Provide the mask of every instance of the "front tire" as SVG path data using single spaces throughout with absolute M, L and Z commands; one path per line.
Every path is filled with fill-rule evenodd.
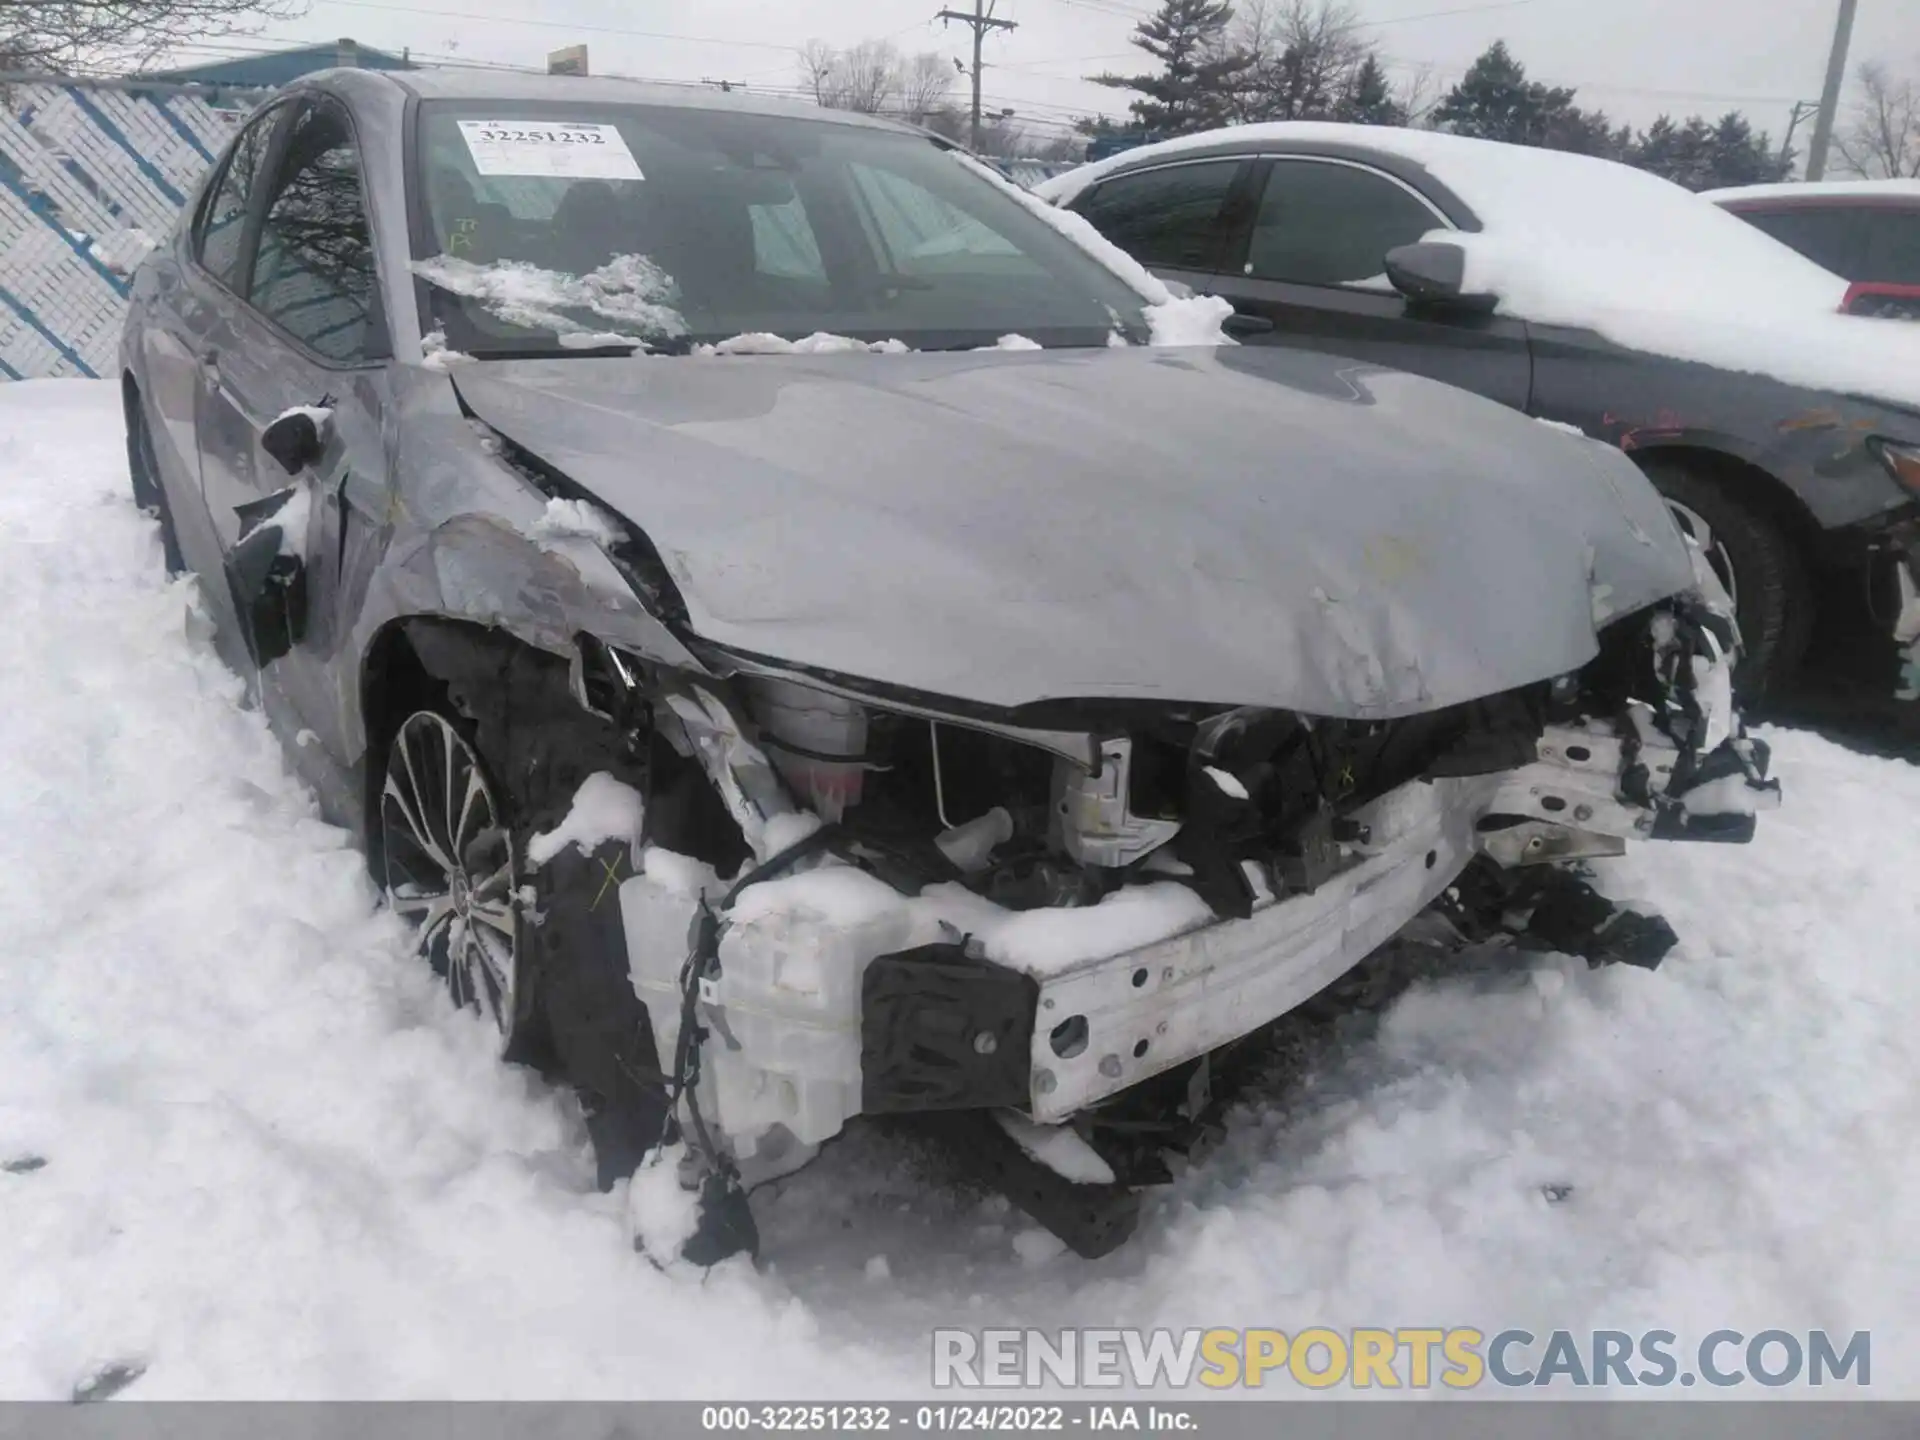
M 411 712 L 397 728 L 388 747 L 380 803 L 382 881 L 389 907 L 418 927 L 416 950 L 445 982 L 456 1006 L 474 1009 L 498 1031 L 503 1058 L 519 1059 L 532 1043 L 533 1007 L 521 905 L 523 874 L 505 794 L 485 766 L 464 722 L 434 707 Z
M 1734 675 L 1737 689 L 1748 697 L 1783 691 L 1801 667 L 1811 639 L 1815 614 L 1814 586 L 1799 550 L 1770 513 L 1733 493 L 1731 486 L 1682 460 L 1653 454 L 1639 457 L 1642 468 L 1665 499 L 1679 527 L 1697 541 L 1734 602 L 1745 650 Z

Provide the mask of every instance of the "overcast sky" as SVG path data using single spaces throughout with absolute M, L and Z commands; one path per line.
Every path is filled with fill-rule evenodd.
M 1581 102 L 1641 126 L 1664 111 L 1679 115 L 1741 108 L 1779 139 L 1794 101 L 1818 99 L 1838 0 L 1359 0 L 1355 6 L 1399 79 L 1429 65 L 1443 89 L 1492 41 L 1504 38 L 1534 79 L 1577 86 Z M 269 38 L 305 41 L 348 36 L 381 48 L 411 47 L 417 56 L 539 65 L 552 47 L 588 43 L 593 71 L 680 80 L 726 79 L 772 88 L 796 85 L 796 48 L 815 38 L 840 46 L 885 37 L 909 52 L 928 50 L 967 59 L 969 31 L 930 18 L 945 0 L 509 0 L 315 0 L 305 18 L 269 29 Z M 1087 84 L 1081 77 L 1110 66 L 1129 69 L 1131 26 L 1153 8 L 1152 0 L 997 0 L 996 12 L 1020 27 L 988 40 L 987 98 L 1037 127 L 1060 126 L 1090 110 L 1123 116 L 1127 95 Z M 1880 58 L 1900 72 L 1920 76 L 1920 0 L 1860 0 L 1851 63 Z M 964 94 L 964 79 L 956 73 L 955 98 Z M 180 59 L 213 59 L 212 49 Z

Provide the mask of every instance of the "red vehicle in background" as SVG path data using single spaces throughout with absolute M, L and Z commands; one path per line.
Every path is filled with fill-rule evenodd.
M 1848 313 L 1885 318 L 1920 319 L 1920 179 L 1760 185 L 1707 192 L 1706 197 L 1852 283 L 1843 306 Z

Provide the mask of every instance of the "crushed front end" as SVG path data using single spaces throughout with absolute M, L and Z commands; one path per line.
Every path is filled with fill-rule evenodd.
M 1738 642 L 1724 597 L 1706 586 L 1607 626 L 1598 657 L 1580 671 L 1458 706 L 1386 721 L 1331 720 L 1277 710 L 1116 701 L 1064 702 L 994 715 L 741 655 L 706 655 L 713 676 L 675 673 L 587 640 L 575 665 L 578 697 L 704 773 L 744 847 L 732 878 L 679 851 L 648 805 L 648 840 L 618 894 L 633 985 L 648 1011 L 678 1133 L 722 1234 L 705 1237 L 708 1256 L 752 1242 L 743 1192 L 805 1163 L 856 1114 L 913 1114 L 963 1137 L 981 1172 L 1083 1254 L 1100 1254 L 1126 1237 L 1136 1186 L 1165 1172 L 1102 1120 L 1124 1108 L 1134 1115 L 1162 1076 L 1206 1074 L 1206 1058 L 1306 1002 L 1439 900 L 1460 904 L 1463 872 L 1563 876 L 1565 862 L 1620 853 L 1629 839 L 1743 842 L 1778 796 L 1765 745 L 1742 732 L 1729 678 Z M 1593 959 L 1657 963 L 1672 935 L 1625 947 L 1601 902 L 1562 944 Z M 1203 1103 L 1190 1082 L 1152 1104 L 1187 1112 Z

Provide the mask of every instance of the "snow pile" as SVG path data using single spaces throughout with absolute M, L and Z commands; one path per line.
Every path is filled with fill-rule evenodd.
M 715 343 L 695 346 L 694 353 L 700 356 L 735 355 L 818 355 L 863 353 L 890 354 L 907 353 L 910 347 L 896 339 L 868 342 L 851 337 L 815 332 L 795 342 L 769 332 L 749 332 L 724 339 Z
M 1920 179 L 1861 179 L 1813 182 L 1801 181 L 1730 187 L 1701 192 L 1701 197 L 1717 203 L 1749 200 L 1849 198 L 1892 199 L 1920 201 Z
M 425 368 L 444 371 L 455 365 L 473 362 L 474 357 L 463 352 L 449 349 L 444 331 L 436 329 L 422 336 L 422 363 Z
M 955 883 L 929 885 L 916 897 L 906 897 L 866 871 L 844 863 L 828 863 L 803 872 L 756 884 L 743 892 L 728 914 L 736 926 L 779 921 L 785 917 L 812 917 L 841 930 L 859 929 L 891 915 L 900 920 L 896 932 L 916 937 L 908 944 L 925 944 L 956 934 L 973 938 L 988 959 L 1038 977 L 1147 946 L 1212 922 L 1212 910 L 1190 887 L 1171 881 L 1129 886 L 1109 894 L 1092 906 L 1011 911 Z
M 643 828 L 644 802 L 639 792 L 605 772 L 595 772 L 581 784 L 563 821 L 555 829 L 534 835 L 527 845 L 527 859 L 536 867 L 545 865 L 570 844 L 586 855 L 609 839 L 638 846 Z
M 1589 328 L 1623 346 L 1830 391 L 1875 396 L 1900 404 L 1920 405 L 1920 330 L 1875 324 L 1838 313 L 1848 284 L 1746 222 L 1664 179 L 1615 162 L 1434 132 L 1287 121 L 1211 132 L 1132 150 L 1048 181 L 1037 193 L 1064 204 L 1117 166 L 1235 139 L 1362 144 L 1416 161 L 1456 193 L 1484 224 L 1479 233 L 1438 230 L 1426 238 L 1457 244 L 1467 252 L 1466 290 L 1497 294 L 1502 312 L 1540 323 Z
M 644 255 L 623 255 L 584 275 L 576 276 L 518 261 L 499 261 L 483 265 L 444 254 L 412 263 L 413 272 L 450 293 L 478 300 L 489 313 L 508 324 L 552 331 L 563 343 L 588 347 L 669 339 L 686 334 L 686 323 L 673 305 L 678 293 L 671 279 Z M 573 318 L 581 310 L 631 327 L 630 333 L 611 333 Z
M 534 523 L 534 535 L 544 538 L 584 538 L 602 545 L 612 545 L 624 539 L 627 533 L 621 523 L 608 512 L 587 500 L 553 498 L 548 500 L 541 515 Z
M 130 504 L 117 383 L 49 381 L 0 385 L 0 671 L 12 678 L 0 725 L 0 1291 L 0 1397 L 63 1401 L 89 1379 L 130 1399 L 861 1395 L 920 1384 L 921 1358 L 821 1333 L 787 1288 L 736 1262 L 689 1284 L 656 1272 L 631 1251 L 627 1193 L 598 1194 L 577 1107 L 521 1070 L 498 1064 L 488 1025 L 453 1011 L 395 919 L 379 908 L 362 859 L 343 832 L 323 823 L 236 677 L 213 655 L 194 582 L 165 580 L 156 527 Z

